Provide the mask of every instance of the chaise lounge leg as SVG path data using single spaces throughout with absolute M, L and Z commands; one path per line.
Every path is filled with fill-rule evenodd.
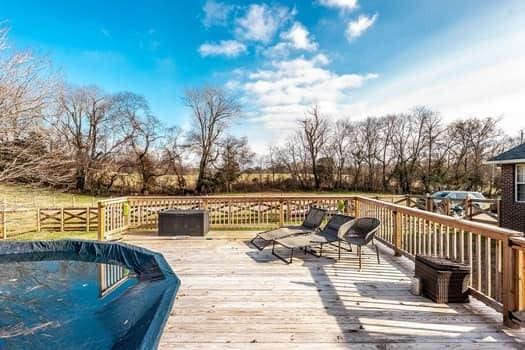
M 379 251 L 378 247 L 379 246 L 375 245 L 377 258 L 378 264 L 380 264 Z
M 264 248 L 264 246 L 260 246 L 255 243 L 255 240 L 259 238 L 259 236 L 258 238 L 257 236 L 253 238 L 250 242 L 251 244 L 259 250 L 262 251 Z
M 341 257 L 341 239 L 339 239 L 338 246 L 338 258 L 340 261 Z
M 358 250 L 359 262 L 359 271 L 361 271 L 362 267 L 362 255 L 361 257 L 362 250 L 361 246 L 358 246 Z
M 282 261 L 287 264 L 291 264 L 293 260 L 293 256 L 294 250 L 295 249 L 291 248 L 291 254 L 289 260 L 287 260 L 283 257 L 279 255 L 279 254 L 275 252 L 275 241 L 273 241 L 272 250 L 272 254 L 278 258 Z

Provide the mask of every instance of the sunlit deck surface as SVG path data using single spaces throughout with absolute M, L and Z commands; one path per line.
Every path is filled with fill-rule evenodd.
M 211 233 L 207 238 L 163 239 L 144 234 L 127 235 L 125 240 L 129 243 L 145 247 L 162 253 L 182 280 L 182 284 L 160 343 L 160 349 L 349 349 L 525 349 L 525 332 L 502 329 L 502 315 L 471 297 L 471 304 L 436 304 L 423 297 L 413 296 L 410 292 L 411 263 L 407 259 L 394 257 L 391 250 L 381 246 L 381 264 L 377 265 L 374 252 L 366 248 L 363 271 L 358 273 L 356 254 L 345 252 L 341 261 L 336 262 L 336 249 L 326 248 L 326 257 L 320 259 L 310 255 L 297 254 L 292 265 L 286 265 L 272 255 L 270 249 L 260 252 L 247 243 L 254 233 Z

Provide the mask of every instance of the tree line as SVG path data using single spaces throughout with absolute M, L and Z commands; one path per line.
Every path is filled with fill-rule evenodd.
M 186 90 L 183 100 L 190 114 L 191 126 L 186 130 L 163 123 L 152 111 L 145 97 L 129 91 L 109 93 L 96 86 L 74 86 L 65 82 L 49 60 L 30 51 L 18 51 L 10 48 L 7 38 L 8 29 L 0 29 L 0 181 L 58 187 L 84 192 L 154 193 L 159 192 L 174 194 L 272 190 L 356 190 L 407 193 L 414 192 L 429 192 L 441 188 L 456 188 L 493 192 L 497 175 L 492 167 L 484 165 L 484 160 L 516 142 L 502 133 L 495 118 L 467 118 L 446 124 L 438 113 L 425 107 L 417 107 L 407 113 L 367 118 L 363 120 L 341 119 L 335 121 L 324 115 L 318 106 L 313 106 L 298 118 L 296 128 L 281 145 L 272 145 L 265 154 L 256 156 L 249 146 L 248 139 L 229 134 L 231 124 L 242 117 L 242 109 L 237 100 L 224 89 L 206 86 Z M 256 174 L 246 181 L 242 174 Z
M 445 123 L 440 114 L 423 106 L 416 107 L 407 113 L 391 114 L 379 117 L 369 117 L 363 120 L 340 119 L 332 123 L 314 105 L 298 123 L 296 131 L 282 147 L 272 147 L 267 158 L 273 173 L 285 171 L 291 174 L 292 180 L 286 187 L 294 186 L 299 189 L 338 189 L 398 193 L 427 193 L 444 189 L 459 189 L 494 193 L 497 185 L 497 169 L 483 162 L 502 151 L 519 141 L 505 135 L 498 126 L 498 120 L 490 117 L 480 118 L 467 118 Z

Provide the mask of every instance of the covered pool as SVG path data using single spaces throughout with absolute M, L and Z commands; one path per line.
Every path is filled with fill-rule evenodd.
M 9 242 L 0 244 L 0 333 L 0 349 L 47 349 L 51 348 L 70 349 L 150 349 L 157 346 L 163 327 L 168 316 L 180 281 L 160 254 L 145 249 L 124 244 L 74 240 L 51 241 Z

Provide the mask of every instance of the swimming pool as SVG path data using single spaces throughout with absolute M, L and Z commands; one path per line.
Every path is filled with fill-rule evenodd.
M 126 244 L 71 240 L 59 241 L 6 242 L 0 244 L 0 349 L 47 349 L 51 348 L 70 349 L 150 349 L 156 347 L 168 316 L 180 281 L 160 254 Z

